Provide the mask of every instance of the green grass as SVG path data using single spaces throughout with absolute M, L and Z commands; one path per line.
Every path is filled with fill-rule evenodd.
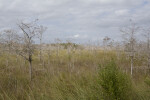
M 150 95 L 149 90 L 150 88 L 148 75 L 140 70 L 140 73 L 135 73 L 134 71 L 132 78 L 130 75 L 130 59 L 126 59 L 126 55 L 122 52 L 118 58 L 115 51 L 110 51 L 104 52 L 101 50 L 94 51 L 82 50 L 81 51 L 77 50 L 68 54 L 66 50 L 59 50 L 59 56 L 57 56 L 56 51 L 51 51 L 50 59 L 48 59 L 48 55 L 44 51 L 43 58 L 44 64 L 39 61 L 38 51 L 33 57 L 33 78 L 32 82 L 29 81 L 28 64 L 27 60 L 26 63 L 23 58 L 19 57 L 16 60 L 16 55 L 9 55 L 9 62 L 8 67 L 6 63 L 8 59 L 7 53 L 1 54 L 0 59 L 0 100 L 150 100 Z M 141 66 L 145 59 L 137 58 L 134 64 L 136 66 Z M 112 57 L 113 59 L 114 62 L 112 62 Z M 98 66 L 101 65 L 101 67 Z

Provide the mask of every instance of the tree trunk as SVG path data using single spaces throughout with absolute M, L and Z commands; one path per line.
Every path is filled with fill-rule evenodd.
M 41 50 L 40 48 L 40 62 L 42 62 L 42 57 L 41 54 L 42 56 Z
M 133 56 L 131 56 L 131 77 L 133 73 Z
M 29 61 L 29 73 L 30 81 L 32 81 L 32 61 Z
M 147 63 L 148 71 L 149 75 L 150 73 L 150 41 L 149 36 L 150 34 L 148 34 L 148 38 L 147 43 L 148 41 L 147 46 L 147 48 L 148 54 L 147 58 L 148 62 L 147 60 L 148 65 Z
M 30 81 L 32 81 L 32 55 L 29 55 L 29 73 Z
M 48 65 L 50 65 L 50 55 L 48 55 Z
M 148 56 L 148 65 L 147 63 L 148 68 L 148 72 L 150 75 L 150 56 Z
M 42 62 L 42 39 L 40 39 L 40 62 Z

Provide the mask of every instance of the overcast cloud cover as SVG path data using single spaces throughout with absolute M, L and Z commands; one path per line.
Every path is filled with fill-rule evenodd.
M 48 28 L 44 35 L 44 42 L 52 41 L 57 38 L 59 38 L 62 40 L 73 39 L 74 42 L 80 42 L 82 43 L 87 41 L 90 40 L 92 41 L 101 40 L 106 36 L 108 36 L 116 40 L 120 40 L 120 35 L 119 28 L 129 25 L 129 20 L 131 19 L 139 25 L 143 26 L 144 25 L 150 26 L 150 0 L 0 0 L 0 29 L 10 28 L 14 28 L 15 27 L 18 20 L 33 20 L 38 18 L 40 23 Z

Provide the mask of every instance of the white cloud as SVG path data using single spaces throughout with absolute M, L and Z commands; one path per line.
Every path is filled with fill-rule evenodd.
M 150 14 L 149 9 L 150 11 L 150 4 L 149 0 L 0 0 L 0 12 L 1 10 L 0 17 L 0 28 L 11 27 L 15 26 L 17 21 L 22 19 L 26 19 L 33 20 L 37 18 L 39 19 L 42 24 L 48 27 L 47 33 L 45 33 L 45 38 L 50 39 L 59 38 L 66 39 L 66 37 L 72 36 L 80 41 L 84 39 L 87 40 L 92 38 L 93 39 L 97 39 L 97 37 L 104 37 L 106 34 L 115 38 L 116 37 L 120 34 L 119 29 L 119 27 L 125 26 L 129 24 L 129 19 L 131 19 L 135 20 L 138 24 L 143 25 L 150 25 L 150 20 L 149 18 Z
M 123 9 L 115 11 L 115 14 L 120 16 L 121 15 L 125 15 L 130 14 L 128 12 L 130 11 L 126 9 Z
M 77 34 L 72 37 L 77 38 L 79 37 L 79 34 Z

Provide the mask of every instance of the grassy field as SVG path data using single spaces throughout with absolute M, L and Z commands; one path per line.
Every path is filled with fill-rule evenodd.
M 29 79 L 29 73 L 28 62 L 19 56 L 17 56 L 12 54 L 2 53 L 0 57 L 0 100 L 150 100 L 150 80 L 148 71 L 141 68 L 147 64 L 143 63 L 147 61 L 142 57 L 138 57 L 134 59 L 134 66 L 138 68 L 133 69 L 133 76 L 130 75 L 130 60 L 123 51 L 118 53 L 113 50 L 106 51 L 100 50 L 78 50 L 72 51 L 68 53 L 67 49 L 59 50 L 59 52 L 55 52 L 57 51 L 52 49 L 49 56 L 46 52 L 43 52 L 42 61 L 39 60 L 38 52 L 35 52 L 33 59 L 33 79 L 31 82 Z

